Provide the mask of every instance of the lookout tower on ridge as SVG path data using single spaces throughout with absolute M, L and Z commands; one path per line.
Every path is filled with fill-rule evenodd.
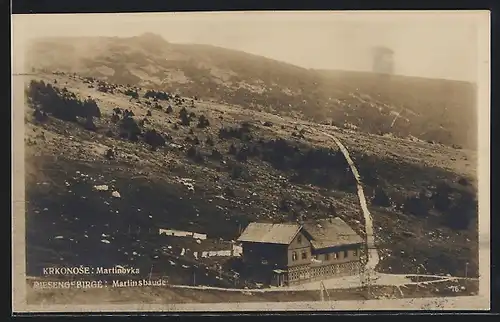
M 392 49 L 385 47 L 374 47 L 372 53 L 373 57 L 373 61 L 372 70 L 374 73 L 385 74 L 389 75 L 394 73 L 394 62 L 393 57 L 394 53 Z

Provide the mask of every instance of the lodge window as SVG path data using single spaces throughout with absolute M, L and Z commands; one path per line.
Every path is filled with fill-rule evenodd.
M 307 259 L 307 252 L 303 251 L 302 254 L 302 259 Z
M 302 242 L 302 237 L 303 236 L 299 235 L 297 240 L 300 245 Z
M 334 252 L 336 253 L 333 253 L 333 257 L 334 259 L 338 259 L 338 253 Z
M 325 255 L 325 260 L 327 260 L 327 262 L 330 258 L 330 254 L 325 254 L 324 257 Z
M 344 250 L 343 254 L 344 252 L 344 258 L 347 258 L 348 256 L 348 251 L 346 250 Z
M 358 251 L 359 250 L 355 249 L 353 251 L 353 255 L 355 258 L 358 254 Z
M 296 261 L 297 259 L 297 254 L 294 250 L 294 252 L 292 252 L 292 261 Z

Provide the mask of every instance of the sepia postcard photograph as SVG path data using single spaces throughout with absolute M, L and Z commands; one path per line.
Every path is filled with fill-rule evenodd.
M 13 312 L 167 312 L 407 310 L 489 310 L 490 306 L 490 16 L 489 11 L 322 11 L 248 12 L 95 13 L 91 14 L 12 14 L 12 120 L 13 124 L 12 275 Z

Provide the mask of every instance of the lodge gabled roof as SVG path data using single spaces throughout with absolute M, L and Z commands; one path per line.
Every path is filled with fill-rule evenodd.
M 252 222 L 247 226 L 238 239 L 238 241 L 243 242 L 269 243 L 274 244 L 282 244 L 287 245 L 291 243 L 295 237 L 302 227 L 298 224 L 292 223 L 284 224 L 262 223 Z
M 363 243 L 364 241 L 349 225 L 340 218 L 336 217 L 336 218 L 317 220 L 304 223 L 304 230 L 310 235 L 313 248 L 317 250 L 327 248 L 346 245 L 359 244 Z
M 322 249 L 346 245 L 359 244 L 365 242 L 349 225 L 340 218 L 334 218 L 321 220 L 309 221 L 301 225 L 297 223 L 278 224 L 268 223 L 261 223 L 253 222 L 248 225 L 237 240 L 241 242 L 267 243 L 289 245 L 295 237 L 302 229 L 306 236 L 310 241 L 313 248 L 317 250 Z

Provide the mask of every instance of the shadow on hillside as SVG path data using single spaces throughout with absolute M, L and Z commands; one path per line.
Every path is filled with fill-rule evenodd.
M 236 238 L 238 231 L 238 224 L 227 220 L 219 210 L 196 195 L 188 196 L 186 192 L 159 180 L 154 181 L 143 178 L 130 178 L 126 172 L 108 170 L 96 164 L 79 163 L 58 158 L 57 162 L 40 161 L 34 158 L 29 161 L 45 165 L 37 170 L 44 179 L 26 187 L 26 235 L 27 275 L 38 276 L 42 274 L 42 268 L 51 265 L 82 265 L 110 267 L 117 265 L 127 265 L 140 268 L 142 277 L 148 275 L 153 265 L 153 274 L 167 274 L 181 283 L 192 283 L 192 271 L 181 268 L 182 260 L 178 258 L 175 268 L 162 256 L 161 249 L 166 243 L 158 234 L 158 228 L 171 228 L 206 233 L 210 236 L 230 240 Z M 108 191 L 96 191 L 94 185 L 108 185 Z M 222 285 L 213 276 L 209 284 Z M 204 274 L 200 274 L 197 283 L 204 283 Z M 112 196 L 112 191 L 119 191 L 120 199 Z

